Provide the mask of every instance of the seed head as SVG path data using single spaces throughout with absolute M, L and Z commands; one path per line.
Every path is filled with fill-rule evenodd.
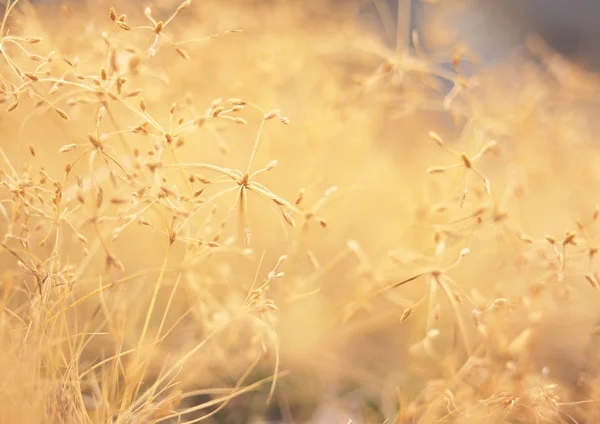
M 224 111 L 225 108 L 222 106 L 217 106 L 212 110 L 211 115 L 212 117 L 216 117 L 219 116 L 220 113 Z
M 443 173 L 448 169 L 445 167 L 431 167 L 426 170 L 426 173 L 430 174 L 434 174 Z
M 299 205 L 302 201 L 304 199 L 305 189 L 303 188 L 301 188 L 298 193 L 295 201 L 295 205 Z
M 279 110 L 274 110 L 270 112 L 269 112 L 264 115 L 264 120 L 269 120 L 281 115 Z
M 60 117 L 65 120 L 69 120 L 70 119 L 68 114 L 64 111 L 62 109 L 58 108 L 55 107 L 55 110 Z
M 186 0 L 182 2 L 176 10 L 176 13 L 178 13 L 187 8 L 191 5 L 192 1 L 193 0 Z
M 276 160 L 272 160 L 266 165 L 265 170 L 268 171 L 272 170 L 274 168 L 278 165 L 278 161 Z
M 462 152 L 460 155 L 464 165 L 465 165 L 466 168 L 471 168 L 472 166 L 472 162 L 471 160 L 466 153 Z
M 440 146 L 443 146 L 444 144 L 443 139 L 436 133 L 432 131 L 430 133 L 429 131 L 429 136 L 434 142 Z
M 235 106 L 242 106 L 246 105 L 246 102 L 238 98 L 231 98 L 227 100 L 227 102 Z
M 600 285 L 596 277 L 592 274 L 589 274 L 589 273 L 585 275 L 586 280 L 588 281 L 593 288 L 598 289 L 600 286 Z
M 295 222 L 288 212 L 282 212 L 284 219 L 288 225 L 294 228 L 296 228 L 296 226 Z
M 408 307 L 410 308 L 405 309 L 401 316 L 400 321 L 403 322 L 407 320 L 411 314 L 412 310 L 412 307 Z
M 563 245 L 571 244 L 575 244 L 574 239 L 576 235 L 576 231 L 572 231 L 567 233 L 565 238 L 563 241 Z
M 98 190 L 96 198 L 96 207 L 97 209 L 101 208 L 103 201 L 103 189 L 100 187 L 98 187 Z
M 182 58 L 186 60 L 190 60 L 190 56 L 189 55 L 183 48 L 177 47 L 176 46 L 176 51 Z

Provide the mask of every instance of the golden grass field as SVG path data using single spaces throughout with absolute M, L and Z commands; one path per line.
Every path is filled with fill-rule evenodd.
M 597 76 L 560 57 L 537 38 L 528 39 L 524 54 L 505 57 L 484 68 L 472 63 L 477 59 L 435 12 L 420 34 L 383 36 L 373 19 L 359 19 L 359 2 L 216 0 L 157 3 L 153 9 L 126 0 L 33 5 L 7 0 L 0 38 L 0 423 L 345 423 L 600 423 L 599 339 L 600 157 L 597 114 L 600 85 Z M 450 12 L 461 5 L 448 0 L 429 6 Z M 391 17 L 379 11 L 389 30 Z

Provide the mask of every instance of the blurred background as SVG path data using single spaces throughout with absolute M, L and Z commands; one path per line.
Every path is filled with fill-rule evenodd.
M 600 2 L 596 0 L 396 0 L 362 0 L 363 17 L 367 20 L 380 18 L 379 30 L 383 33 L 393 31 L 393 26 L 399 15 L 401 30 L 406 36 L 412 29 L 422 32 L 422 42 L 435 46 L 446 46 L 457 40 L 465 41 L 481 58 L 487 64 L 501 60 L 508 55 L 521 51 L 528 36 L 538 35 L 553 49 L 577 62 L 588 69 L 597 70 L 600 66 L 600 45 L 597 41 L 600 36 Z M 338 0 L 340 4 L 346 0 Z M 439 25 L 433 25 L 437 21 Z
M 217 99 L 240 98 L 289 115 L 292 125 L 268 125 L 254 166 L 280 161 L 275 171 L 259 175 L 261 183 L 292 203 L 304 187 L 307 194 L 296 217 L 299 228 L 280 230 L 267 205 L 252 197 L 249 208 L 253 255 L 237 248 L 235 219 L 229 219 L 234 197 L 212 198 L 222 185 L 213 184 L 203 194 L 216 209 L 201 210 L 195 219 L 171 217 L 168 207 L 145 213 L 137 199 L 123 207 L 123 199 L 134 198 L 127 183 L 113 183 L 106 163 L 96 169 L 79 162 L 69 178 L 65 198 L 75 204 L 76 171 L 105 188 L 102 210 L 93 184 L 81 188 L 91 211 L 106 216 L 102 234 L 90 227 L 86 208 L 74 215 L 73 224 L 90 242 L 90 257 L 83 257 L 80 239 L 69 233 L 60 246 L 62 257 L 39 243 L 40 233 L 54 234 L 45 221 L 31 238 L 34 251 L 52 265 L 75 264 L 78 278 L 72 292 L 49 290 L 48 304 L 38 309 L 23 293 L 11 300 L 25 318 L 0 321 L 8 340 L 0 351 L 0 369 L 16 369 L 2 386 L 13 388 L 0 396 L 0 423 L 28 413 L 42 418 L 58 392 L 53 381 L 71 381 L 69 356 L 37 349 L 92 322 L 102 331 L 72 362 L 84 371 L 74 377 L 87 384 L 71 402 L 83 416 L 94 413 L 99 423 L 125 409 L 139 410 L 137 401 L 122 394 L 122 387 L 138 387 L 137 359 L 125 360 L 125 372 L 116 364 L 86 378 L 82 373 L 101 358 L 139 349 L 146 318 L 157 339 L 164 319 L 174 330 L 149 356 L 148 381 L 162 381 L 164 365 L 184 361 L 182 384 L 165 398 L 144 404 L 137 423 L 156 410 L 230 402 L 209 389 L 234 387 L 253 367 L 252 381 L 275 375 L 279 359 L 287 377 L 277 383 L 276 402 L 266 406 L 267 384 L 251 396 L 239 396 L 212 422 L 239 423 L 252 414 L 258 423 L 296 422 L 335 423 L 380 423 L 397 414 L 399 422 L 412 422 L 417 410 L 432 410 L 431 419 L 446 420 L 445 387 L 450 387 L 463 422 L 536 422 L 528 410 L 554 397 L 538 395 L 544 384 L 558 381 L 575 402 L 581 394 L 577 385 L 590 344 L 590 334 L 596 334 L 598 295 L 583 276 L 597 268 L 589 251 L 599 244 L 600 232 L 594 226 L 600 163 L 594 126 L 599 89 L 586 79 L 554 74 L 546 60 L 555 50 L 587 70 L 599 70 L 597 0 L 230 0 L 198 0 L 167 29 L 175 41 L 191 40 L 182 56 L 166 42 L 155 57 L 147 54 L 154 35 L 141 6 L 150 6 L 154 17 L 166 20 L 181 0 L 80 1 L 30 0 L 42 6 L 9 23 L 11 31 L 44 35 L 45 42 L 31 47 L 36 55 L 55 53 L 78 63 L 82 73 L 96 79 L 107 53 L 102 33 L 112 28 L 117 39 L 114 68 L 128 78 L 127 89 L 143 88 L 144 106 L 158 122 L 167 123 L 173 102 L 182 118 L 194 119 Z M 96 100 L 86 90 L 60 94 L 59 103 L 72 117 L 68 122 L 54 113 L 38 112 L 26 96 L 18 109 L 0 116 L 1 147 L 16 168 L 37 177 L 38 170 L 62 178 L 66 164 L 76 163 L 78 152 L 58 153 L 62 146 L 85 142 L 96 121 Z M 249 125 L 219 123 L 192 130 L 177 149 L 178 157 L 238 169 L 246 168 L 261 119 L 249 106 L 240 113 Z M 139 126 L 139 115 L 113 103 L 115 122 L 104 122 L 119 160 L 130 164 L 151 202 L 159 185 L 177 193 L 189 190 L 174 157 L 158 179 L 151 173 L 157 142 L 121 130 Z M 421 279 L 379 297 L 375 290 L 412 276 L 423 267 L 451 265 L 467 245 L 473 251 L 451 274 L 463 304 L 428 300 L 427 282 Z M 246 318 L 245 294 L 274 267 L 282 253 L 288 255 L 284 279 L 268 291 L 280 310 L 268 319 L 224 327 L 231 319 Z M 464 178 L 460 169 L 437 177 L 428 173 L 431 168 L 456 167 L 457 158 L 430 140 L 429 131 L 436 131 L 448 146 L 474 156 L 495 141 L 478 164 L 498 198 L 489 199 L 480 173 Z M 224 249 L 205 256 L 179 240 L 170 251 L 165 223 L 183 222 L 181 229 L 205 237 L 220 237 Z M 569 264 L 563 280 L 557 277 L 557 252 L 545 236 L 559 237 L 577 226 L 589 226 L 577 236 L 578 249 L 569 245 Z M 487 353 L 472 372 L 473 382 L 453 378 L 468 356 L 467 339 L 480 340 Z M 518 419 L 508 419 L 493 402 L 485 414 L 478 408 L 497 394 L 523 400 Z M 463 62 L 451 69 L 457 42 L 471 48 L 480 59 L 475 73 Z M 112 5 L 134 26 L 146 25 L 145 30 L 124 32 L 113 29 L 107 12 Z M 484 330 L 472 324 L 473 306 L 486 311 L 498 300 L 509 308 L 492 308 Z M 6 280 L 20 284 L 23 273 L 14 258 L 5 253 Z M 103 236 L 125 268 L 105 271 Z M 190 355 L 214 330 L 228 328 L 197 355 Z M 142 213 L 151 226 L 132 225 L 121 231 L 131 216 Z M 132 156 L 116 137 L 123 132 L 140 153 Z M 55 373 L 42 380 L 29 374 L 42 365 Z M 17 48 L 13 53 L 25 70 L 35 66 Z M 464 336 L 456 336 L 460 317 L 469 323 Z M 66 318 L 49 329 L 56 307 Z M 470 76 L 480 77 L 482 88 L 470 90 Z M 329 225 L 311 222 L 316 208 Z M 167 267 L 163 281 L 154 277 L 160 263 Z M 106 296 L 93 296 L 99 283 L 107 285 Z M 53 191 L 40 189 L 50 210 Z M 152 315 L 153 287 L 161 295 Z M 545 413 L 566 423 L 550 405 Z M 424 51 L 409 36 L 416 29 Z M 108 284 L 121 278 L 130 280 L 115 288 Z M 29 337 L 29 322 L 41 329 Z M 434 315 L 437 333 L 427 331 Z M 424 348 L 436 337 L 433 354 Z M 87 300 L 71 309 L 72 298 Z M 468 186 L 469 196 L 464 205 L 460 199 Z M 458 86 L 451 103 L 446 93 Z M 244 34 L 222 32 L 241 28 Z
M 389 0 L 309 0 L 302 3 L 311 3 L 316 10 L 321 3 L 328 12 L 331 4 L 358 11 L 362 24 L 377 30 L 391 47 L 397 44 L 396 25 L 398 21 L 403 42 L 408 44 L 408 34 L 415 29 L 421 33 L 422 41 L 427 46 L 446 47 L 460 39 L 476 52 L 485 65 L 501 60 L 507 55 L 521 52 L 528 36 L 536 35 L 541 37 L 551 48 L 590 70 L 600 70 L 600 45 L 597 41 L 600 36 L 600 2 L 596 0 Z M 172 1 L 142 0 L 129 0 L 130 5 L 140 4 L 156 8 L 168 8 Z M 84 7 L 77 2 L 62 2 L 58 0 L 29 0 L 34 4 L 70 3 L 73 8 Z M 268 0 L 261 3 L 283 3 L 279 0 Z

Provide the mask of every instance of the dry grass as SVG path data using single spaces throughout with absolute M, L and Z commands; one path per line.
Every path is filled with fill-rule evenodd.
M 467 47 L 454 39 L 436 53 L 402 28 L 385 42 L 358 23 L 359 4 L 312 1 L 163 2 L 159 8 L 140 10 L 134 2 L 93 2 L 37 6 L 9 0 L 0 31 L 0 194 L 0 370 L 0 423 L 296 422 L 352 423 L 598 422 L 598 275 L 600 153 L 595 119 L 600 83 L 532 38 L 528 57 L 507 58 L 490 69 L 477 68 Z M 388 33 L 395 23 L 381 2 L 376 2 Z M 441 30 L 438 20 L 424 31 L 432 40 Z

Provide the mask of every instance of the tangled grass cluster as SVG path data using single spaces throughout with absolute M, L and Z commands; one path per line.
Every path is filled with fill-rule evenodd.
M 497 62 L 492 68 L 477 68 L 467 46 L 453 42 L 435 52 L 399 31 L 393 48 L 357 24 L 361 4 L 311 1 L 160 2 L 157 8 L 142 8 L 134 1 L 33 5 L 7 0 L 0 31 L 0 236 L 0 423 L 115 423 L 274 422 L 359 423 L 600 422 L 597 337 L 600 229 L 597 188 L 600 181 L 600 163 L 595 116 L 600 88 L 597 78 L 550 51 L 539 39 L 528 42 L 528 55 Z

